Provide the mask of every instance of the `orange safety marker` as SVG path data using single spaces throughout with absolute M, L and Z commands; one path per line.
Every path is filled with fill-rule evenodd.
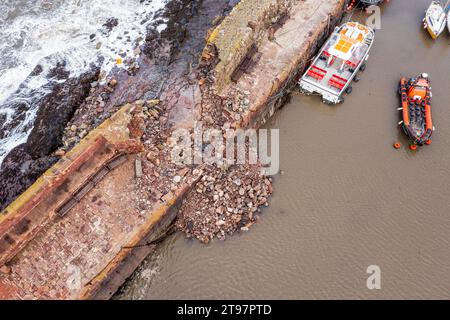
M 431 145 L 432 142 L 431 139 L 427 140 L 426 143 L 427 145 Z
M 401 144 L 397 142 L 398 143 L 394 143 L 393 146 L 394 148 L 398 150 L 399 149 L 401 148 Z
M 413 144 L 412 145 L 411 144 L 409 148 L 411 149 L 409 150 L 416 151 L 417 149 L 417 145 Z

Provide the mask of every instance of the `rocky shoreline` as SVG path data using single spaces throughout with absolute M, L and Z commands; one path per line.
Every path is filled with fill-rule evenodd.
M 61 83 L 56 82 L 51 84 L 52 88 L 38 100 L 39 107 L 33 128 L 26 143 L 20 145 L 11 150 L 2 163 L 0 169 L 0 210 L 2 210 L 39 177 L 44 172 L 58 160 L 58 155 L 52 153 L 61 145 L 63 133 L 66 125 L 73 115 L 76 109 L 89 94 L 90 85 L 98 76 L 98 68 L 92 70 L 76 78 L 70 78 Z M 64 77 L 64 66 L 55 68 L 56 79 Z M 15 123 L 10 123 L 2 127 L 0 134 L 4 134 Z M 28 107 L 24 107 L 19 113 L 17 119 L 24 117 Z M 15 108 L 15 105 L 9 107 Z
M 215 47 L 209 40 L 214 29 L 228 14 L 237 1 L 219 0 L 171 0 L 164 11 L 158 12 L 154 21 L 148 25 L 145 43 L 136 49 L 142 53 L 137 61 L 125 60 L 126 69 L 114 69 L 106 81 L 102 82 L 102 76 L 96 68 L 76 79 L 70 79 L 59 85 L 42 100 L 32 133 L 26 143 L 15 148 L 4 161 L 0 170 L 0 209 L 4 208 L 39 177 L 47 169 L 91 131 L 125 104 L 130 102 L 142 116 L 136 126 L 140 128 L 144 150 L 142 160 L 143 177 L 136 184 L 141 191 L 141 201 L 134 205 L 144 207 L 161 196 L 177 189 L 185 177 L 202 171 L 202 177 L 197 186 L 183 199 L 175 226 L 189 237 L 206 243 L 215 238 L 223 240 L 237 231 L 247 231 L 250 226 L 257 221 L 262 207 L 269 205 L 269 199 L 272 193 L 272 179 L 261 175 L 261 164 L 250 164 L 221 167 L 214 165 L 201 165 L 186 167 L 176 166 L 170 159 L 172 131 L 179 128 L 193 129 L 192 124 L 202 120 L 204 127 L 223 130 L 249 126 L 248 119 L 251 112 L 251 93 L 235 85 L 228 86 L 227 92 L 218 92 L 216 69 L 219 59 Z M 265 39 L 278 24 L 284 23 L 292 4 L 290 0 L 276 5 L 267 0 L 264 7 L 260 7 L 260 28 L 252 24 L 248 29 L 255 33 L 257 39 Z M 284 92 L 270 98 L 270 104 L 282 105 L 288 95 Z M 243 54 L 242 60 L 248 59 L 250 64 L 258 64 L 258 55 Z M 158 32 L 159 24 L 165 24 L 166 28 Z M 56 74 L 65 75 L 61 68 Z M 237 61 L 235 68 L 242 68 Z M 108 27 L 114 28 L 113 20 Z
M 196 1 L 172 0 L 148 28 L 145 43 L 137 49 L 142 53 L 135 62 L 124 58 L 125 69 L 116 69 L 106 77 L 94 69 L 91 78 L 66 91 L 75 93 L 67 99 L 69 106 L 58 115 L 52 114 L 52 104 L 47 101 L 45 105 L 48 110 L 39 111 L 40 122 L 35 130 L 35 140 L 34 159 L 25 143 L 18 160 L 9 156 L 5 163 L 24 175 L 44 170 L 51 161 L 61 160 L 41 179 L 1 215 L 8 221 L 4 229 L 25 223 L 40 231 L 37 238 L 30 232 L 17 241 L 3 244 L 9 251 L 4 261 L 12 265 L 6 281 L 21 296 L 29 292 L 36 296 L 47 296 L 108 299 L 161 240 L 160 236 L 170 226 L 203 243 L 226 240 L 236 232 L 245 232 L 258 221 L 273 192 L 272 179 L 262 173 L 280 174 L 276 148 L 277 140 L 271 139 L 270 157 L 261 153 L 263 163 L 235 162 L 219 161 L 218 153 L 226 152 L 228 161 L 229 148 L 221 149 L 207 130 L 212 129 L 229 143 L 242 133 L 254 135 L 246 129 L 258 129 L 286 100 L 297 76 L 304 68 L 323 38 L 339 19 L 344 0 L 333 2 L 281 0 L 242 1 L 210 0 Z M 83 269 L 83 286 L 70 292 L 60 286 L 69 276 L 61 271 L 71 263 L 77 251 L 77 265 Z M 31 287 L 39 273 L 32 272 L 33 277 L 28 277 L 30 268 L 39 269 L 43 274 L 60 273 L 58 279 L 47 279 L 53 290 L 42 292 Z M 185 142 L 192 141 L 174 156 L 191 160 L 183 164 L 172 157 L 180 138 Z M 10 169 L 10 184 L 31 184 L 38 175 L 19 182 Z M 248 151 L 240 145 L 234 151 L 234 159 L 243 160 Z M 62 218 L 43 221 L 60 213 L 60 206 L 71 205 Z M 204 162 L 192 163 L 192 151 L 202 153 Z M 273 32 L 277 28 L 301 31 L 301 38 L 293 33 Z M 99 167 L 105 179 L 93 184 Z M 59 189 L 59 183 L 72 183 L 71 188 Z M 108 161 L 124 161 L 111 169 Z M 26 220 L 38 211 L 40 220 Z M 197 140 L 199 123 L 202 129 L 201 141 Z M 60 91 L 54 91 L 51 96 L 61 99 Z M 80 199 L 77 190 L 86 190 Z M 41 206 L 29 207 L 36 200 Z M 16 192 L 17 188 L 9 190 L 8 196 Z M 98 232 L 99 223 L 106 232 Z M 2 294 L 11 295 L 10 287 Z M 246 147 L 254 149 L 253 140 Z M 15 257 L 19 249 L 22 259 Z M 83 173 L 76 168 L 86 168 Z M 64 251 L 59 250 L 63 241 Z
M 15 110 L 14 120 L 5 124 L 6 118 L 0 118 L 0 137 L 2 137 L 24 120 L 31 104 L 38 107 L 37 115 L 33 123 L 33 128 L 26 142 L 12 149 L 5 158 L 0 167 L 0 210 L 2 210 L 24 191 L 44 172 L 93 129 L 114 113 L 124 103 L 137 100 L 144 96 L 155 95 L 162 89 L 150 80 L 154 74 L 161 78 L 165 77 L 164 68 L 186 35 L 184 30 L 180 30 L 183 21 L 181 15 L 185 8 L 191 8 L 185 16 L 185 20 L 195 14 L 195 8 L 200 2 L 172 0 L 165 9 L 156 13 L 154 22 L 148 25 L 145 43 L 134 50 L 145 53 L 136 60 L 127 58 L 123 62 L 127 69 L 114 68 L 110 75 L 106 75 L 110 79 L 101 84 L 103 75 L 96 66 L 91 65 L 90 70 L 75 78 L 70 78 L 63 61 L 48 72 L 49 83 L 42 89 L 27 92 L 28 96 L 17 98 L 21 93 L 17 92 L 13 99 L 7 100 L 2 107 Z M 38 65 L 25 82 L 33 81 L 33 77 L 42 73 L 42 67 Z M 112 17 L 103 26 L 110 31 L 117 25 Z M 160 34 L 157 30 L 157 26 L 167 21 L 168 28 Z M 165 49 L 169 50 L 170 56 L 166 57 Z M 138 72 L 141 65 L 144 72 Z M 118 92 L 114 93 L 117 86 Z
M 144 133 L 143 138 L 144 145 L 161 147 L 147 149 L 144 170 L 149 167 L 153 173 L 141 187 L 145 190 L 151 185 L 167 185 L 167 191 L 176 186 L 176 176 L 186 174 L 185 169 L 180 174 L 167 158 L 167 144 L 172 128 L 180 121 L 171 110 L 184 94 L 184 87 L 198 82 L 201 77 L 198 67 L 208 30 L 221 21 L 234 6 L 237 1 L 200 1 L 174 0 L 169 2 L 165 10 L 157 13 L 157 17 L 148 27 L 144 45 L 136 49 L 143 53 L 137 61 L 125 60 L 128 69 L 114 69 L 107 81 L 101 82 L 102 76 L 93 65 L 90 71 L 77 78 L 68 78 L 63 64 L 52 73 L 57 79 L 66 81 L 57 84 L 38 102 L 39 108 L 33 129 L 26 143 L 15 147 L 5 159 L 0 169 L 0 210 L 4 208 L 34 182 L 37 178 L 92 130 L 115 112 L 125 103 L 132 102 L 142 109 L 145 116 L 143 120 Z M 191 192 L 183 203 L 176 227 L 188 235 L 206 243 L 216 236 L 221 239 L 239 229 L 245 230 L 257 220 L 258 205 L 267 205 L 270 182 L 259 174 L 259 166 L 231 167 L 225 170 L 212 166 L 207 169 L 208 174 L 197 189 L 205 192 Z M 190 205 L 200 200 L 205 206 L 205 210 L 199 211 Z M 211 194 L 209 188 L 212 180 L 220 187 Z M 168 25 L 162 32 L 157 31 L 161 23 Z M 237 189 L 236 179 L 242 180 L 242 186 Z M 115 28 L 112 20 L 107 28 Z M 224 207 L 224 201 L 229 201 L 228 207 Z M 170 163 L 166 167 L 160 163 Z M 233 211 L 228 210 L 230 206 L 234 207 Z M 206 210 L 206 206 L 215 210 Z

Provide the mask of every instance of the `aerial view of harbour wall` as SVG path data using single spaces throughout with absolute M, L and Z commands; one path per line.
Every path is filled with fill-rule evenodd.
M 220 1 L 205 0 L 201 1 L 171 1 L 161 13 L 167 28 L 161 31 L 157 22 L 148 26 L 144 43 L 136 49 L 143 54 L 125 70 L 113 72 L 105 81 L 100 81 L 101 74 L 94 68 L 86 75 L 74 82 L 72 90 L 58 87 L 44 100 L 27 143 L 12 150 L 2 164 L 1 183 L 7 185 L 1 193 L 3 210 L 0 214 L 0 299 L 109 299 L 153 249 L 164 235 L 174 229 L 207 244 L 214 238 L 223 240 L 237 232 L 246 232 L 259 219 L 260 207 L 269 206 L 273 190 L 271 178 L 261 174 L 260 164 L 220 167 L 205 164 L 181 166 L 170 160 L 174 142 L 171 134 L 178 129 L 193 128 L 198 121 L 206 128 L 233 129 L 259 128 L 286 102 L 293 87 L 317 51 L 343 17 L 346 0 L 304 0 Z M 62 101 L 76 108 L 63 116 L 49 107 L 57 105 Z M 13 159 L 22 159 L 19 166 L 15 166 Z M 73 95 L 68 102 L 67 93 Z

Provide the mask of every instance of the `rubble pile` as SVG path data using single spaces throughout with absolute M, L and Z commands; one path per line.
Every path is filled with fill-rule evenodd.
M 110 94 L 114 91 L 118 82 L 114 77 L 104 84 L 100 84 L 98 80 L 91 83 L 91 87 L 89 95 L 83 102 L 76 111 L 70 122 L 66 126 L 63 138 L 63 145 L 57 152 L 59 155 L 71 149 L 75 145 L 91 131 L 108 118 L 120 108 L 119 106 L 106 107 L 110 97 Z
M 258 220 L 261 210 L 261 206 L 268 206 L 268 199 L 272 192 L 271 178 L 261 176 L 259 165 L 239 165 L 224 169 L 220 169 L 214 166 L 207 168 L 205 173 L 195 187 L 185 198 L 179 211 L 179 217 L 176 223 L 176 227 L 186 233 L 189 238 L 196 238 L 204 243 L 208 243 L 215 237 L 222 240 L 238 231 L 248 231 L 250 226 Z

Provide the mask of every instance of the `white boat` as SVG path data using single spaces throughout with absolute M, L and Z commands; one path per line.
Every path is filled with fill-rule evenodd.
M 447 25 L 449 33 L 450 33 L 450 10 L 448 11 L 447 20 Z
M 366 62 L 375 37 L 374 30 L 356 22 L 348 22 L 336 28 L 310 66 L 300 80 L 299 85 L 301 91 L 306 94 L 318 93 L 322 98 L 325 103 L 334 104 L 341 103 L 344 99 L 344 93 L 350 94 L 352 90 L 351 82 L 358 80 L 357 74 L 359 70 L 364 71 Z
M 447 13 L 447 25 L 449 33 L 450 33 L 450 0 L 447 4 L 447 9 L 446 7 Z
M 444 9 L 443 4 L 439 1 L 433 1 L 427 10 L 425 16 L 423 20 L 424 24 L 424 28 L 428 31 L 432 38 L 435 39 L 444 31 L 446 24 L 447 20 L 447 16 Z

